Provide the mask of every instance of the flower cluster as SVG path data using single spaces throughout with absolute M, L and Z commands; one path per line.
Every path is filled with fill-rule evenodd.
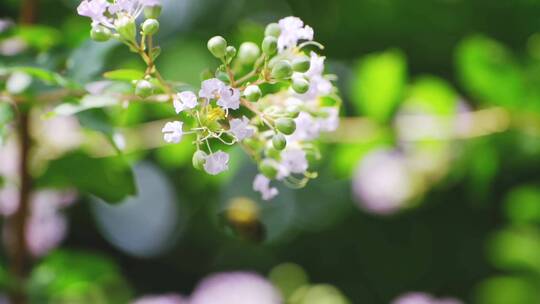
M 136 34 L 136 27 L 135 20 L 144 12 L 147 19 L 142 26 L 142 32 L 150 35 L 156 32 L 159 27 L 159 24 L 156 19 L 159 15 L 161 11 L 161 0 L 117 0 L 113 1 L 103 0 L 85 0 L 80 3 L 77 9 L 79 15 L 87 17 L 92 19 L 92 28 L 91 35 L 94 40 L 99 41 L 106 41 L 113 37 L 130 44 L 135 42 Z
M 179 143 L 185 134 L 195 134 L 197 150 L 193 158 L 193 165 L 212 175 L 218 174 L 228 169 L 229 155 L 222 150 L 214 151 L 211 142 L 219 142 L 226 145 L 239 144 L 257 162 L 260 173 L 254 179 L 253 188 L 262 194 L 263 200 L 270 200 L 278 194 L 277 188 L 271 186 L 271 181 L 275 179 L 294 187 L 300 187 L 317 174 L 309 171 L 310 160 L 319 158 L 319 153 L 313 142 L 323 132 L 330 132 L 337 129 L 339 108 L 336 99 L 326 98 L 335 94 L 335 89 L 328 76 L 324 74 L 324 58 L 313 51 L 307 53 L 306 48 L 313 46 L 323 48 L 313 40 L 313 30 L 296 17 L 288 17 L 267 26 L 261 47 L 251 42 L 243 43 L 237 52 L 235 47 L 228 45 L 225 39 L 219 36 L 211 38 L 208 43 L 209 51 L 223 63 L 211 77 L 202 81 L 199 92 L 186 91 L 175 94 L 173 103 L 176 111 L 194 122 L 186 128 L 187 120 L 169 122 L 163 127 L 164 139 L 170 143 Z
M 257 162 L 260 173 L 254 179 L 253 188 L 262 194 L 263 199 L 270 200 L 278 194 L 278 190 L 270 184 L 272 180 L 280 180 L 293 187 L 301 187 L 317 174 L 309 170 L 310 162 L 319 158 L 319 152 L 314 142 L 322 132 L 332 132 L 338 127 L 339 101 L 329 75 L 325 75 L 325 58 L 314 52 L 324 47 L 314 40 L 314 30 L 297 17 L 287 17 L 266 27 L 264 40 L 260 44 L 245 42 L 237 49 L 219 35 L 208 40 L 208 50 L 222 63 L 214 73 L 208 73 L 198 90 L 177 92 L 159 73 L 153 62 L 160 50 L 153 45 L 151 37 L 158 31 L 159 25 L 157 18 L 161 7 L 158 0 L 84 0 L 78 8 L 79 14 L 91 18 L 93 27 L 91 34 L 94 40 L 102 41 L 114 38 L 128 45 L 131 50 L 139 54 L 148 66 L 143 79 L 135 81 L 135 94 L 142 98 L 147 98 L 160 91 L 167 93 L 181 119 L 166 123 L 162 130 L 164 139 L 168 143 L 179 143 L 186 134 L 193 135 L 196 151 L 193 156 L 193 166 L 214 176 L 228 170 L 229 154 L 215 146 L 239 145 Z M 137 38 L 135 19 L 144 11 L 147 19 L 140 26 L 140 43 Z

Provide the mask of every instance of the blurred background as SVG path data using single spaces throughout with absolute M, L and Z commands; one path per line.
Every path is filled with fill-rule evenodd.
M 291 15 L 298 16 L 315 29 L 315 39 L 326 46 L 327 72 L 335 74 L 343 101 L 341 127 L 320 141 L 323 159 L 318 165 L 319 177 L 301 190 L 280 189 L 281 195 L 271 202 L 262 202 L 250 187 L 256 168 L 240 150 L 230 150 L 233 160 L 229 172 L 214 178 L 191 167 L 192 145 L 188 140 L 176 145 L 162 145 L 159 121 L 175 115 L 170 104 L 132 104 L 126 109 L 119 106 L 70 117 L 41 118 L 43 113 L 34 114 L 33 128 L 36 190 L 32 195 L 32 213 L 27 240 L 34 259 L 29 290 L 33 303 L 125 303 L 149 295 L 169 295 L 154 303 L 182 303 L 180 298 L 210 287 L 199 282 L 220 271 L 238 280 L 247 280 L 240 293 L 263 295 L 269 281 L 290 304 L 388 303 L 409 292 L 424 292 L 436 298 L 454 298 L 464 303 L 497 304 L 540 304 L 540 0 L 345 0 L 323 1 L 295 0 L 165 0 L 158 41 L 164 51 L 157 64 L 165 77 L 197 86 L 202 71 L 218 64 L 206 50 L 206 40 L 219 33 L 235 45 L 245 41 L 261 42 L 265 25 Z M 76 15 L 77 0 L 39 0 L 39 27 L 16 28 L 16 34 L 5 29 L 20 16 L 20 0 L 1 0 L 0 5 L 0 67 L 27 65 L 49 68 L 82 83 L 96 84 L 106 70 L 144 67 L 137 57 L 115 42 L 99 44 L 88 40 L 89 20 Z M 17 148 L 6 117 L 9 107 L 0 103 L 3 143 L 0 153 L 0 213 L 9 217 L 16 209 L 16 187 L 7 178 L 16 174 Z M 94 158 L 103 143 L 97 132 L 108 133 L 117 145 L 130 147 L 126 155 L 134 169 L 128 172 L 116 157 Z M 133 186 L 123 180 L 133 175 L 138 194 L 125 199 L 116 193 Z M 7 282 L 8 258 L 3 251 L 0 281 Z M 68 181 L 81 181 L 76 189 L 67 189 Z M 11 92 L 24 81 L 11 79 Z M 244 303 L 276 303 L 266 298 Z M 95 179 L 106 174 L 107 184 Z M 438 303 L 412 300 L 411 304 Z M 123 201 L 112 205 L 102 200 Z

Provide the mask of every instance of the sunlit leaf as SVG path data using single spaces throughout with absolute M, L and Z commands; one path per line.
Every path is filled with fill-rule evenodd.
M 511 191 L 508 195 L 505 202 L 505 210 L 508 217 L 515 223 L 523 224 L 528 223 L 540 223 L 540 189 L 534 185 L 522 186 Z
M 122 303 L 127 303 L 131 297 L 131 291 L 126 281 L 122 276 L 118 267 L 105 257 L 88 253 L 65 251 L 61 251 L 51 254 L 33 269 L 29 283 L 29 293 L 33 303 L 68 303 L 91 304 Z
M 41 51 L 46 51 L 52 47 L 58 44 L 61 40 L 61 36 L 60 32 L 56 29 L 51 27 L 43 26 L 35 26 L 37 25 L 30 26 L 24 25 L 26 26 L 21 26 L 16 29 L 16 35 L 23 39 L 27 44 Z
M 513 270 L 533 270 L 540 274 L 540 257 L 538 254 L 540 251 L 540 231 L 532 227 L 525 227 L 521 228 L 514 228 L 504 230 L 498 233 L 491 239 L 489 249 L 489 255 L 493 263 L 498 267 L 502 269 Z
M 538 288 L 531 282 L 524 278 L 516 277 L 500 277 L 491 278 L 481 283 L 476 292 L 476 301 L 473 303 L 482 304 L 525 304 L 538 303 L 540 300 L 540 296 Z
M 383 53 L 370 55 L 361 60 L 355 69 L 353 82 L 351 83 L 352 97 L 354 105 L 360 113 L 382 122 L 388 120 L 402 99 L 407 77 L 407 66 L 405 57 L 399 50 L 390 50 Z
M 472 97 L 485 104 L 494 104 L 504 106 L 514 106 L 522 103 L 525 96 L 525 91 L 522 72 L 509 50 L 496 41 L 486 37 L 480 36 L 473 36 L 462 41 L 456 49 L 456 66 L 460 82 Z
M 144 77 L 144 73 L 140 71 L 136 70 L 128 69 L 123 69 L 119 70 L 116 70 L 104 73 L 104 77 L 111 80 L 128 81 L 137 80 L 141 79 Z

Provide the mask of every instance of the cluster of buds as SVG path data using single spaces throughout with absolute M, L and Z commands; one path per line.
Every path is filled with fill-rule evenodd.
M 136 81 L 135 94 L 145 99 L 155 93 L 156 81 L 170 98 L 180 119 L 166 123 L 162 130 L 165 142 L 178 144 L 186 134 L 193 135 L 196 151 L 193 156 L 193 166 L 214 176 L 228 169 L 229 154 L 216 148 L 216 144 L 232 146 L 238 144 L 257 162 L 260 173 L 254 179 L 253 188 L 262 194 L 263 199 L 270 200 L 278 194 L 277 188 L 271 186 L 272 180 L 279 180 L 292 187 L 302 187 L 317 174 L 310 169 L 310 163 L 320 157 L 315 143 L 321 132 L 332 132 L 338 127 L 339 98 L 330 98 L 337 93 L 330 76 L 324 74 L 324 59 L 314 51 L 324 47 L 313 40 L 314 31 L 297 17 L 287 17 L 266 27 L 265 37 L 261 43 L 245 42 L 237 49 L 219 35 L 208 40 L 208 50 L 222 63 L 215 72 L 207 72 L 198 91 L 187 91 L 177 92 L 162 78 L 154 64 L 156 51 L 151 38 L 159 29 L 158 17 L 161 7 L 158 0 L 84 0 L 78 8 L 79 14 L 92 18 L 92 38 L 101 42 L 115 37 L 141 56 L 148 66 L 143 79 Z M 136 20 L 143 11 L 147 19 L 140 26 L 141 43 L 137 43 Z
M 313 143 L 321 133 L 334 131 L 338 124 L 338 103 L 326 101 L 324 97 L 334 94 L 335 90 L 328 76 L 324 75 L 324 58 L 314 52 L 308 53 L 304 50 L 309 46 L 322 47 L 313 40 L 313 30 L 296 17 L 288 17 L 267 26 L 264 39 L 260 46 L 251 42 L 244 43 L 237 49 L 229 45 L 223 37 L 217 36 L 208 40 L 208 50 L 223 63 L 209 78 L 203 81 L 199 92 L 185 91 L 175 95 L 174 104 L 177 113 L 183 113 L 187 119 L 167 123 L 163 129 L 165 142 L 178 143 L 184 134 L 196 134 L 196 151 L 193 158 L 193 165 L 214 176 L 228 169 L 229 155 L 221 150 L 213 151 L 211 141 L 218 141 L 226 145 L 239 144 L 257 162 L 260 173 L 254 179 L 253 188 L 262 194 L 262 199 L 269 200 L 278 194 L 277 188 L 271 186 L 272 179 L 282 181 L 292 187 L 301 187 L 317 174 L 309 170 L 310 161 L 319 158 L 317 146 Z

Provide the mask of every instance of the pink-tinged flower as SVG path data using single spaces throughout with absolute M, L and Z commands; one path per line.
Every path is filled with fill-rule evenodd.
M 183 91 L 185 92 L 178 93 L 174 98 L 173 103 L 177 114 L 181 112 L 186 110 L 195 108 L 198 104 L 198 99 L 196 95 L 192 92 L 190 91 Z
M 369 212 L 380 214 L 390 214 L 395 212 L 402 208 L 414 194 L 414 179 L 409 169 L 404 156 L 397 152 L 385 150 L 378 150 L 370 153 L 362 159 L 357 169 L 352 183 L 353 189 L 353 193 L 360 207 Z
M 107 26 L 112 27 L 112 24 L 108 17 L 104 14 L 108 11 L 107 10 L 111 4 L 106 0 L 85 0 L 80 3 L 77 9 L 78 14 L 82 16 L 88 17 L 92 19 L 92 25 L 94 26 L 100 24 L 106 25 Z
M 188 304 L 188 301 L 183 297 L 179 295 L 175 294 L 167 294 L 165 295 L 155 295 L 145 296 L 138 299 L 133 302 L 132 304 Z
M 167 122 L 163 129 L 162 128 L 162 132 L 164 135 L 164 140 L 169 143 L 179 143 L 181 140 L 183 136 L 183 122 L 179 121 L 175 121 L 173 122 Z
M 292 174 L 302 174 L 306 172 L 308 168 L 308 162 L 306 157 L 306 153 L 302 149 L 296 148 L 288 148 L 281 153 L 281 161 L 278 170 L 278 179 L 282 179 Z
M 199 284 L 193 294 L 190 300 L 190 304 L 281 304 L 282 300 L 278 291 L 265 279 L 257 274 L 244 272 L 233 272 L 231 273 L 224 273 L 212 275 Z
M 320 127 L 317 121 L 311 114 L 304 112 L 300 112 L 299 116 L 295 120 L 296 125 L 296 129 L 294 133 L 290 137 L 289 135 L 288 141 L 308 141 L 316 139 L 320 133 Z
M 323 132 L 332 132 L 336 130 L 338 128 L 339 124 L 339 112 L 338 108 L 334 107 L 326 107 L 328 108 L 323 108 L 322 111 L 326 113 L 327 117 L 319 119 L 318 121 L 319 129 Z
M 14 185 L 10 184 L 6 184 L 3 188 L 0 189 L 0 215 L 7 217 L 11 216 L 17 211 L 19 204 L 19 188 Z
M 426 293 L 416 292 L 410 292 L 412 293 L 407 293 L 401 296 L 394 300 L 391 304 L 463 304 L 462 302 L 456 299 L 448 298 L 442 299 L 438 299 Z
M 249 125 L 250 120 L 246 117 L 244 116 L 240 119 L 232 119 L 230 122 L 230 129 L 229 131 L 240 141 L 246 138 L 252 137 L 255 131 L 254 128 Z
M 314 32 L 312 28 L 304 24 L 300 18 L 290 16 L 282 19 L 278 22 L 281 32 L 278 38 L 278 48 L 280 52 L 281 52 L 287 49 L 292 49 L 298 45 L 298 41 L 303 40 L 313 40 Z
M 224 109 L 230 109 L 235 110 L 239 108 L 240 106 L 240 96 L 241 94 L 239 89 L 233 88 L 229 86 L 226 86 L 221 88 L 219 92 L 219 98 L 217 102 L 217 106 L 218 105 Z
M 229 155 L 226 153 L 222 151 L 218 151 L 218 152 L 211 154 L 206 157 L 206 162 L 205 160 L 204 168 L 206 172 L 212 175 L 216 175 L 228 170 Z
M 226 87 L 225 83 L 224 83 L 220 80 L 216 78 L 214 78 L 203 81 L 201 85 L 201 89 L 199 92 L 199 96 L 200 98 L 204 98 L 208 100 L 213 99 L 218 99 L 219 97 L 220 92 L 222 88 Z
M 263 200 L 270 200 L 272 199 L 279 194 L 279 191 L 274 187 L 270 187 L 270 179 L 261 174 L 258 174 L 255 178 L 253 183 L 253 187 L 254 191 L 256 191 L 260 192 Z

